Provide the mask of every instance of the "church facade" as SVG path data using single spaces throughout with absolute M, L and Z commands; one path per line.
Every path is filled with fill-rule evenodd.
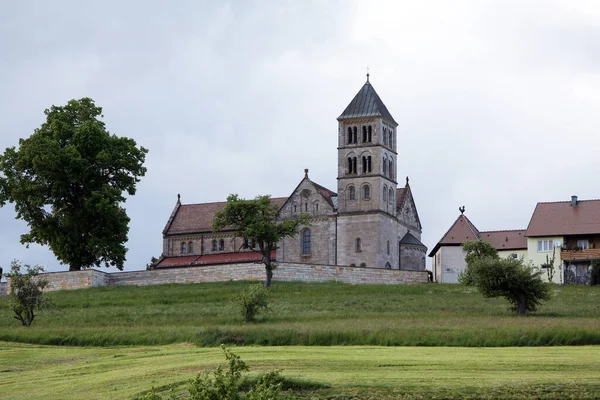
M 398 188 L 397 173 L 397 159 L 398 155 L 397 124 L 369 81 L 368 75 L 367 81 L 338 118 L 337 179 L 337 190 L 331 190 L 310 180 L 308 168 L 304 172 L 304 176 L 290 196 L 271 200 L 279 210 L 277 217 L 281 220 L 298 217 L 302 212 L 310 215 L 310 225 L 301 228 L 297 237 L 283 239 L 274 257 L 278 263 L 305 263 L 315 265 L 326 265 L 413 270 L 425 270 L 426 247 L 420 242 L 422 228 L 408 179 Z M 225 202 L 182 205 L 179 198 L 163 232 L 163 251 L 157 268 L 252 262 L 260 262 L 262 255 L 252 250 L 252 244 L 236 236 L 233 231 L 212 232 L 211 225 L 215 213 L 224 207 Z

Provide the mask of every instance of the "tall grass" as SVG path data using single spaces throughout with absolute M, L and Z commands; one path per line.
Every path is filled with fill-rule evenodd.
M 475 289 L 458 285 L 374 285 L 354 286 L 337 283 L 312 284 L 275 282 L 270 289 L 270 311 L 251 324 L 243 322 L 231 299 L 254 282 L 225 282 L 182 285 L 175 284 L 141 287 L 107 287 L 57 292 L 50 294 L 58 307 L 57 313 L 39 315 L 31 328 L 22 328 L 12 317 L 5 297 L 0 298 L 0 340 L 41 344 L 87 346 L 148 345 L 190 342 L 205 346 L 214 346 L 223 343 L 241 345 L 293 345 L 478 346 L 543 346 L 600 344 L 600 287 L 574 286 L 555 286 L 553 299 L 541 306 L 538 313 L 524 318 L 516 316 L 502 299 L 484 299 Z

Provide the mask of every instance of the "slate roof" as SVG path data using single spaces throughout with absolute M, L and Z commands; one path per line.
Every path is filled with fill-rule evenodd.
M 211 254 L 197 256 L 199 255 L 178 257 L 166 257 L 159 262 L 155 268 L 159 269 L 164 268 L 169 268 L 195 266 L 210 265 L 220 264 L 260 262 L 262 261 L 262 254 L 255 252 L 247 252 Z M 272 259 L 275 260 L 276 255 L 276 251 L 272 251 Z
M 378 95 L 373 87 L 368 80 L 367 81 L 339 117 L 338 120 L 368 117 L 382 117 L 398 125 Z
M 541 202 L 537 204 L 527 229 L 526 236 L 533 237 L 545 236 L 568 235 L 596 234 L 600 233 L 600 200 L 578 200 L 576 206 L 571 206 L 571 201 L 557 202 Z
M 167 226 L 163 232 L 167 234 L 181 234 L 203 232 L 208 232 L 212 231 L 212 222 L 216 213 L 225 207 L 226 202 L 214 202 L 210 203 L 205 203 L 182 205 L 178 207 L 172 220 Z M 280 208 L 286 201 L 287 197 L 271 198 L 271 203 Z
M 423 243 L 409 232 L 407 232 L 407 234 L 401 239 L 400 244 L 401 245 L 413 245 L 417 246 L 426 247 Z

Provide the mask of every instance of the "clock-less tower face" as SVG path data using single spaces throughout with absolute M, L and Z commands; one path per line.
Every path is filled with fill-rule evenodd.
M 396 136 L 396 130 L 397 124 L 368 80 L 338 119 L 339 124 L 338 133 L 338 212 L 343 213 L 350 212 L 381 211 L 395 215 L 397 180 L 396 171 L 397 167 Z

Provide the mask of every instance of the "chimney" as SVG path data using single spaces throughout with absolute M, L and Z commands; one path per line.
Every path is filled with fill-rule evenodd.
M 573 207 L 577 206 L 578 201 L 578 197 L 574 195 L 572 196 L 571 197 L 571 207 Z

